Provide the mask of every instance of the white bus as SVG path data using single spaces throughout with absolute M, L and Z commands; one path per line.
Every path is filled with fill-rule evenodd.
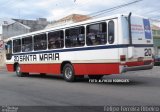
M 91 78 L 101 78 L 105 75 L 116 74 L 121 74 L 121 73 L 133 70 L 150 69 L 153 67 L 153 40 L 150 23 L 149 19 L 139 16 L 132 16 L 131 13 L 128 15 L 116 15 L 94 19 L 89 20 L 69 25 L 62 26 L 44 30 L 26 34 L 9 38 L 7 42 L 6 49 L 6 64 L 8 71 L 15 71 L 18 76 L 24 76 L 30 73 L 51 74 L 63 74 L 64 79 L 67 81 L 74 81 L 78 77 L 82 77 L 87 74 Z

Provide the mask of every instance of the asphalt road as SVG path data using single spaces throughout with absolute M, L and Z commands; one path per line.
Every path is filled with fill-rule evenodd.
M 41 77 L 43 76 L 34 75 L 27 77 L 17 77 L 15 73 L 8 73 L 4 71 L 0 71 L 0 105 L 28 106 L 85 106 L 94 106 L 117 105 L 141 105 L 139 106 L 148 105 L 160 105 L 160 67 L 155 67 L 151 70 L 140 71 L 136 72 L 130 72 L 123 74 L 119 75 L 115 75 L 105 76 L 102 81 L 106 81 L 100 83 L 92 81 L 87 78 L 83 79 L 73 83 L 65 82 L 61 77 L 53 76 L 49 76 Z M 123 82 L 116 82 L 121 81 Z

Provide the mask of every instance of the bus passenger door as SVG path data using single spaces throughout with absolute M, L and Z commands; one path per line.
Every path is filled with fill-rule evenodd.
M 6 60 L 11 60 L 12 56 L 12 41 L 10 39 L 5 46 L 6 54 Z
M 107 44 L 106 44 L 108 47 L 109 48 L 105 50 L 107 51 L 105 51 L 107 55 L 106 54 L 106 59 L 108 59 L 108 62 L 114 64 L 119 63 L 119 55 L 118 40 L 118 26 L 117 28 L 118 23 L 118 19 L 109 19 L 111 20 L 107 20 Z
M 111 45 L 119 43 L 118 42 L 118 41 L 117 38 L 118 40 L 117 36 L 118 30 L 117 23 L 117 19 L 113 19 L 111 20 L 107 20 L 107 44 Z

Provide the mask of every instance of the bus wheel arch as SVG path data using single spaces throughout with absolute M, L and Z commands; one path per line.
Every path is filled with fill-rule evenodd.
M 68 82 L 74 82 L 75 80 L 75 73 L 73 65 L 70 63 L 72 62 L 66 61 L 62 63 L 61 66 L 61 71 L 65 80 Z
M 16 63 L 14 63 L 13 67 L 15 72 L 16 70 L 17 65 L 19 65 L 19 64 L 17 61 Z
M 18 63 L 14 63 L 14 71 L 15 71 L 17 76 L 20 77 L 28 76 L 30 74 L 28 73 L 21 72 L 20 64 Z
M 63 73 L 63 69 L 66 64 L 73 64 L 69 61 L 63 61 L 60 68 L 61 73 Z

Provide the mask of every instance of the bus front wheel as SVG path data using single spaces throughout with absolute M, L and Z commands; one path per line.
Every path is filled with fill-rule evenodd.
M 63 74 L 64 78 L 67 82 L 71 82 L 75 81 L 75 77 L 74 70 L 73 66 L 70 64 L 66 64 L 63 68 Z
M 16 75 L 19 77 L 23 77 L 29 75 L 29 73 L 25 73 L 21 72 L 21 69 L 18 63 L 16 66 Z

